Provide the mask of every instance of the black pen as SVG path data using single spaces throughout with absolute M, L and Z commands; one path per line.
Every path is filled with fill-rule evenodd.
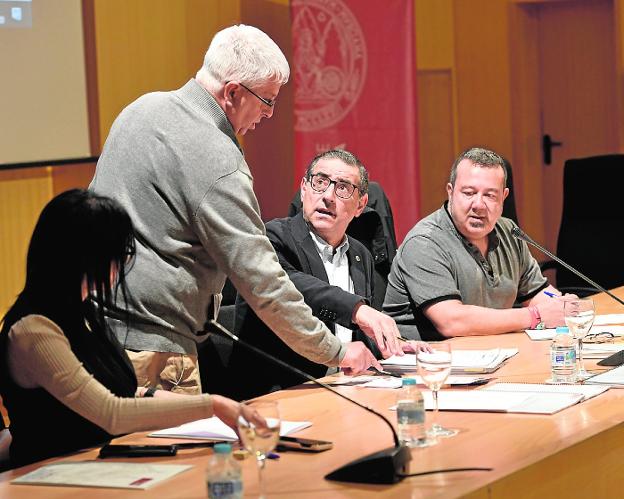
M 189 442 L 177 443 L 173 444 L 179 449 L 199 448 L 204 447 L 212 447 L 216 444 L 223 443 L 231 443 L 231 441 L 226 441 L 220 440 L 222 441 L 207 441 Z
M 373 371 L 378 374 L 395 377 L 400 378 L 403 376 L 401 374 L 393 373 L 388 371 L 382 370 L 380 370 L 373 366 L 372 366 L 368 368 L 368 370 Z

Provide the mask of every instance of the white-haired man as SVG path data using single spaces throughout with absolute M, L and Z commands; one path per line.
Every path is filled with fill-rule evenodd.
M 117 199 L 127 209 L 135 225 L 137 237 L 137 256 L 128 278 L 131 296 L 115 310 L 109 312 L 110 324 L 133 362 L 140 385 L 177 391 L 196 392 L 201 389 L 197 364 L 197 343 L 203 340 L 206 321 L 216 318 L 226 275 L 263 320 L 293 349 L 313 361 L 360 371 L 378 363 L 361 342 L 344 346 L 311 313 L 279 264 L 273 249 L 265 234 L 252 184 L 252 177 L 235 135 L 252 130 L 264 118 L 271 118 L 280 88 L 289 78 L 289 66 L 281 50 L 265 33 L 251 26 L 238 25 L 221 30 L 212 40 L 201 68 L 195 78 L 176 91 L 151 93 L 143 96 L 123 110 L 113 125 L 99 161 L 91 189 Z M 126 330 L 121 319 L 126 312 L 132 326 Z

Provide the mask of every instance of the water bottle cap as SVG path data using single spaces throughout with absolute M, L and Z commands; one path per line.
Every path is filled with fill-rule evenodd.
M 227 443 L 219 443 L 214 445 L 214 452 L 217 454 L 226 454 L 231 452 L 232 448 L 231 444 Z
M 569 334 L 569 328 L 566 326 L 560 326 L 556 328 L 556 334 Z
M 416 385 L 416 380 L 415 378 L 407 377 L 406 378 L 402 378 L 402 386 L 405 386 Z

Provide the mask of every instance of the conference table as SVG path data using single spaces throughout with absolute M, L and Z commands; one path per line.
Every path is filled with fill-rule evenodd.
M 353 484 L 325 480 L 325 475 L 350 461 L 392 445 L 392 432 L 382 420 L 337 396 L 314 385 L 307 384 L 265 396 L 278 400 L 282 419 L 296 421 L 312 421 L 312 426 L 299 432 L 298 436 L 328 440 L 334 443 L 333 449 L 318 453 L 282 452 L 278 460 L 269 460 L 265 469 L 269 498 L 357 498 L 378 495 L 385 498 L 409 498 L 620 497 L 624 496 L 624 390 L 613 388 L 598 396 L 551 415 L 472 412 L 439 412 L 439 423 L 460 430 L 457 436 L 441 440 L 437 445 L 412 450 L 411 473 L 452 468 L 483 467 L 493 470 L 433 474 L 409 478 L 392 485 Z M 46 464 L 58 462 L 94 460 L 99 449 L 90 449 L 60 458 L 52 459 L 0 474 L 0 497 L 4 499 L 31 498 L 195 498 L 206 497 L 205 468 L 212 449 L 196 448 L 179 451 L 177 456 L 168 458 L 141 458 L 139 462 L 190 464 L 192 468 L 150 489 L 138 490 L 20 485 L 8 483 L 13 479 Z M 520 352 L 490 376 L 493 381 L 542 383 L 550 376 L 549 341 L 531 341 L 523 331 L 501 335 L 464 337 L 449 340 L 456 349 L 518 348 Z M 389 409 L 395 402 L 396 390 L 353 386 L 337 388 L 343 393 L 377 410 L 394 422 L 397 417 Z M 256 462 L 251 457 L 242 461 L 245 497 L 258 497 Z M 604 294 L 594 296 L 597 314 L 618 313 L 621 306 Z M 163 439 L 155 439 L 139 433 L 118 438 L 114 443 L 163 443 Z M 597 372 L 604 370 L 588 359 L 584 362 L 589 370 Z M 623 287 L 612 291 L 620 297 L 624 297 Z

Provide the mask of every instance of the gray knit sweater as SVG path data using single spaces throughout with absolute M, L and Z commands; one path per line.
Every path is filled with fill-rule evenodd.
M 100 158 L 90 189 L 114 198 L 127 209 L 135 226 L 137 241 L 137 257 L 128 274 L 130 329 L 123 325 L 120 311 L 111 313 L 110 323 L 123 346 L 130 349 L 166 352 L 196 353 L 196 343 L 206 337 L 201 334 L 207 320 L 216 317 L 226 274 L 261 319 L 284 341 L 296 351 L 315 362 L 336 365 L 345 353 L 345 349 L 323 324 L 312 316 L 310 310 L 279 264 L 273 248 L 266 237 L 253 187 L 253 179 L 227 117 L 213 97 L 193 79 L 177 91 L 151 93 L 141 97 L 124 109 L 114 122 Z

